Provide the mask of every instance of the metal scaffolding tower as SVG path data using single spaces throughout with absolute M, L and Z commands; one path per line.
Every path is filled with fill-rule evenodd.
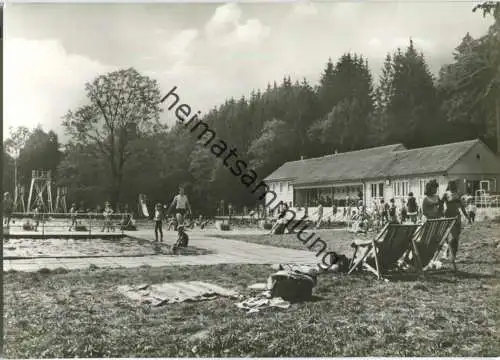
M 16 212 L 21 212 L 25 213 L 26 211 L 25 196 L 25 190 L 24 186 L 18 185 L 17 185 L 15 190 L 13 211 Z
M 67 211 L 67 202 L 66 204 L 67 188 L 65 187 L 57 187 L 57 191 L 55 208 L 55 212 L 57 212 L 66 213 Z
M 33 170 L 27 207 L 27 212 L 30 212 L 36 205 L 42 209 L 38 209 L 43 212 L 47 211 L 51 213 L 53 212 L 52 198 L 51 188 L 52 186 L 51 171 Z M 44 194 L 47 194 L 46 198 L 45 198 Z

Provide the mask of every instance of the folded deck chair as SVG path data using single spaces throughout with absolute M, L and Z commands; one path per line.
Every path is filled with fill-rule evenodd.
M 389 224 L 385 225 L 374 239 L 366 241 L 354 241 L 351 245 L 355 250 L 351 261 L 351 265 L 348 274 L 362 266 L 367 270 L 373 273 L 380 279 L 385 273 L 393 268 L 397 263 L 408 251 L 410 247 L 410 242 L 413 235 L 419 226 L 415 224 Z M 357 254 L 361 250 L 365 252 Z
M 447 239 L 448 236 L 456 222 L 456 218 L 442 218 L 429 220 L 422 224 L 411 239 L 411 247 L 405 261 L 409 265 L 417 268 L 420 273 L 427 265 L 438 258 L 439 253 Z

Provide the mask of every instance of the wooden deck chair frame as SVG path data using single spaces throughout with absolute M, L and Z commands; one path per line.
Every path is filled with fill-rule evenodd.
M 361 265 L 367 270 L 373 273 L 379 279 L 383 278 L 383 274 L 387 271 L 389 266 L 395 265 L 407 252 L 410 247 L 410 242 L 414 234 L 418 227 L 416 224 L 393 224 L 387 223 L 374 239 L 361 242 L 354 242 L 351 246 L 355 248 L 348 273 L 349 275 Z M 387 252 L 391 248 L 395 239 L 402 242 L 396 254 L 390 259 L 389 263 L 385 263 L 383 269 L 381 262 L 381 252 L 385 251 L 384 247 L 388 246 Z M 360 248 L 365 248 L 365 253 L 356 260 L 356 256 Z M 367 259 L 372 257 L 374 258 L 375 268 L 366 262 Z M 403 235 L 403 239 L 399 238 Z
M 438 219 L 434 219 L 428 220 L 420 226 L 411 239 L 411 247 L 408 255 L 411 255 L 415 257 L 417 268 L 419 273 L 422 274 L 425 267 L 430 263 L 436 260 L 457 220 L 456 218 L 440 218 Z M 426 244 L 434 244 L 434 250 L 431 255 L 427 255 L 424 260 L 420 245 L 422 241 Z

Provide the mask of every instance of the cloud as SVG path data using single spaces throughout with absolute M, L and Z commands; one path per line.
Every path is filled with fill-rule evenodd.
M 226 32 L 230 29 L 234 29 L 238 24 L 242 13 L 240 7 L 235 3 L 229 3 L 224 5 L 217 7 L 213 15 L 208 22 L 205 27 L 208 34 L 213 36 L 222 33 Z
M 264 25 L 257 19 L 249 19 L 243 24 L 239 25 L 234 29 L 232 33 L 228 34 L 222 43 L 226 46 L 241 44 L 259 44 L 261 40 L 265 39 L 269 36 L 271 32 L 269 27 Z
M 166 45 L 166 50 L 167 54 L 171 55 L 178 58 L 187 58 L 189 55 L 189 48 L 198 37 L 200 32 L 196 29 L 189 29 L 187 30 L 182 30 L 171 39 Z
M 4 84 L 6 89 L 4 107 L 4 133 L 11 126 L 24 125 L 32 128 L 41 123 L 45 129 L 59 130 L 61 134 L 61 117 L 71 108 L 78 105 L 84 98 L 84 83 L 91 80 L 100 73 L 113 70 L 96 61 L 80 55 L 68 54 L 57 40 L 28 40 L 15 38 L 5 40 L 5 74 Z
M 331 15 L 335 20 L 343 21 L 352 23 L 363 8 L 362 5 L 367 5 L 365 4 L 349 2 L 340 2 L 342 3 L 337 3 L 333 5 Z
M 242 22 L 242 12 L 239 6 L 235 3 L 229 3 L 217 7 L 213 15 L 205 26 L 206 34 L 210 42 L 217 46 L 228 47 L 232 46 L 258 44 L 270 35 L 271 31 L 270 27 L 265 25 L 258 19 L 253 18 Z
M 291 13 L 292 16 L 302 17 L 313 16 L 318 15 L 318 10 L 316 6 L 312 3 L 304 1 L 300 1 L 298 2 L 293 4 L 292 10 Z
M 371 39 L 370 39 L 368 43 L 368 45 L 369 45 L 376 48 L 380 47 L 382 45 L 382 41 L 379 38 L 375 37 Z

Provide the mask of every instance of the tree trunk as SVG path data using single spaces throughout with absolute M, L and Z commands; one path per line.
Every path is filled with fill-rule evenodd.
M 110 195 L 111 197 L 110 201 L 113 207 L 117 207 L 120 200 L 121 189 L 123 177 L 123 173 L 122 169 L 117 171 L 113 171 L 112 178 L 112 186 Z

